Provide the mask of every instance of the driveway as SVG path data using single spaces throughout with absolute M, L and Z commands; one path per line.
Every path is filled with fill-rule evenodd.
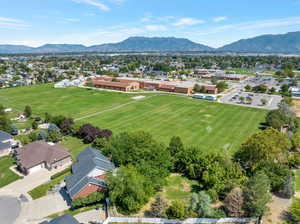
M 27 194 L 27 192 L 40 185 L 48 182 L 49 181 L 51 176 L 56 173 L 68 167 L 64 166 L 64 167 L 50 171 L 46 170 L 47 169 L 42 169 L 23 178 L 16 181 L 2 188 L 0 188 L 0 196 L 6 194 L 10 195 L 14 195 L 18 197 L 22 194 Z
M 54 194 L 50 194 L 44 197 L 31 201 L 24 203 L 22 203 L 22 207 L 20 215 L 17 220 L 15 224 L 26 224 L 39 223 L 44 220 L 44 218 L 55 213 L 61 212 L 65 210 L 69 209 L 67 203 L 61 195 L 60 193 L 56 193 Z
M 39 223 L 44 218 L 54 213 L 60 212 L 65 210 L 69 208 L 66 202 L 59 192 L 52 194 L 46 196 L 36 200 L 31 200 L 31 198 L 27 192 L 40 185 L 48 182 L 51 176 L 56 173 L 66 168 L 67 167 L 63 167 L 56 170 L 49 171 L 45 169 L 42 169 L 38 171 L 12 183 L 0 189 L 0 199 L 4 198 L 6 201 L 6 198 L 11 198 L 10 203 L 16 203 L 11 207 L 16 207 L 15 210 L 11 209 L 8 213 L 7 220 L 12 220 L 17 218 L 16 222 L 12 222 L 12 224 L 32 224 Z M 0 223 L 2 224 L 2 219 L 1 215 L 6 215 L 6 209 L 5 203 L 0 202 Z M 20 202 L 19 198 L 21 194 L 25 195 L 29 200 L 28 202 Z M 10 224 L 10 222 L 3 222 L 4 224 Z M 5 214 L 2 213 L 5 211 Z
M 4 197 L 0 197 L 0 217 L 1 223 L 10 224 L 14 224 L 21 211 L 21 204 L 18 198 L 13 197 L 3 196 Z

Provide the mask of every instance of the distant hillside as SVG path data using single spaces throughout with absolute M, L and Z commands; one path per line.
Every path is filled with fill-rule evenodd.
M 87 47 L 83 45 L 71 44 L 47 44 L 36 48 L 20 45 L 0 45 L 0 54 L 25 53 L 53 53 L 76 52 L 105 52 L 128 51 L 138 51 L 136 52 L 149 51 L 165 52 L 170 51 L 211 51 L 238 52 L 261 53 L 281 53 L 300 54 L 300 31 L 298 32 L 291 32 L 286 34 L 274 35 L 264 35 L 248 39 L 244 39 L 224 46 L 220 48 L 216 49 L 210 47 L 202 44 L 196 43 L 184 38 L 164 37 L 131 37 L 121 42 L 104 44 Z
M 33 53 L 52 53 L 69 52 L 74 52 L 85 51 L 86 49 L 87 48 L 83 45 L 64 44 L 47 44 L 40 47 L 33 49 Z
M 87 47 L 83 45 L 63 44 L 47 44 L 40 47 L 34 48 L 25 46 L 17 45 L 0 45 L 0 53 L 4 54 L 17 53 L 52 53 L 75 52 L 79 52 L 90 51 L 101 52 L 124 51 L 182 51 L 209 51 L 213 50 L 213 48 L 200 44 L 191 41 L 187 39 L 181 38 L 167 38 L 158 38 L 136 37 L 132 37 L 118 43 L 104 44 Z
M 224 46 L 216 50 L 222 51 L 241 52 L 266 53 L 296 53 L 296 54 L 300 53 L 300 31 L 298 32 L 291 32 L 286 34 L 274 35 L 264 35 L 248 39 L 244 39 Z
M 181 38 L 175 38 L 171 37 L 161 38 L 155 37 L 151 38 L 141 37 L 131 37 L 121 42 L 113 44 L 105 44 L 92 46 L 88 48 L 91 51 L 209 51 L 213 50 L 213 48 L 200 44 L 193 42 L 187 39 Z
M 22 45 L 0 45 L 0 53 L 8 54 L 15 53 L 31 53 L 34 49 L 34 48 Z

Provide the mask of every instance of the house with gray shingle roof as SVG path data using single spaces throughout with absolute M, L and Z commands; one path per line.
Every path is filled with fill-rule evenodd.
M 39 224 L 80 224 L 73 216 L 69 214 L 65 214 L 65 215 L 58 217 L 50 221 L 45 221 Z
M 116 167 L 113 163 L 99 151 L 91 147 L 87 147 L 85 150 L 80 153 L 77 157 L 77 162 L 72 165 L 72 175 L 65 178 L 67 192 L 72 200 L 82 197 L 86 197 L 94 192 L 98 192 L 102 190 L 106 187 L 105 180 L 107 176 L 107 172 L 111 171 Z
M 12 149 L 13 136 L 6 132 L 0 130 L 0 157 L 2 156 L 9 155 L 7 154 L 11 153 Z

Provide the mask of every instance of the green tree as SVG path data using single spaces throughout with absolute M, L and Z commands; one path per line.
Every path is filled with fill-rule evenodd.
M 27 118 L 31 117 L 32 113 L 32 110 L 30 106 L 29 105 L 25 106 L 24 113 L 24 114 Z
M 220 81 L 222 82 L 218 82 L 216 86 L 219 92 L 222 92 L 228 88 L 228 84 L 224 81 Z
M 230 158 L 224 155 L 219 154 L 215 153 L 204 153 L 200 148 L 194 147 L 187 147 L 182 151 L 178 154 L 176 164 L 175 163 L 176 171 L 183 173 L 189 178 L 198 180 L 202 185 L 204 190 L 214 189 L 218 194 L 222 193 L 226 188 L 227 183 L 235 183 L 237 186 L 245 181 L 245 177 L 238 163 L 232 162 Z
M 291 206 L 288 211 L 289 218 L 288 223 L 289 224 L 299 224 L 300 222 L 300 199 L 296 198 L 295 199 L 294 197 L 293 202 Z
M 62 136 L 59 132 L 53 131 L 48 131 L 48 134 L 46 138 L 47 141 L 50 142 L 56 143 L 62 140 Z
M 250 173 L 255 171 L 256 169 L 261 167 L 267 162 L 286 162 L 288 149 L 292 146 L 287 136 L 274 129 L 270 128 L 262 131 L 259 131 L 248 138 L 245 143 L 243 143 L 239 150 L 234 155 L 236 161 L 238 161 L 243 168 Z
M 147 201 L 153 190 L 149 189 L 149 185 L 146 180 L 144 176 L 139 173 L 135 168 L 131 166 L 127 167 L 122 166 L 115 171 L 114 175 L 110 175 L 107 180 L 110 201 L 115 205 L 116 205 L 119 212 L 127 215 L 132 214 L 138 212 Z
M 193 212 L 197 213 L 198 217 L 205 218 L 210 218 L 214 217 L 215 212 L 213 208 L 211 206 L 212 201 L 209 195 L 204 191 L 200 191 L 198 194 L 194 193 L 192 195 L 190 201 L 190 208 Z
M 250 85 L 246 85 L 245 88 L 246 93 L 247 92 L 251 92 L 252 88 Z
M 97 149 L 101 150 L 107 146 L 108 142 L 109 141 L 105 138 L 96 138 L 93 143 L 92 146 Z
M 182 220 L 186 218 L 187 214 L 187 211 L 184 203 L 177 201 L 173 201 L 169 207 L 168 208 L 166 212 L 168 218 L 171 219 L 178 219 Z
M 169 145 L 167 149 L 169 150 L 171 156 L 174 157 L 180 152 L 184 149 L 184 147 L 180 137 L 176 136 L 173 136 L 170 141 Z
M 36 130 L 38 127 L 38 122 L 37 121 L 33 121 L 32 124 L 32 129 Z
M 0 116 L 0 130 L 10 133 L 11 129 L 11 122 L 9 118 L 5 115 L 1 115 L 3 116 Z
M 156 189 L 160 188 L 165 182 L 165 178 L 170 174 L 170 170 L 172 166 L 172 160 L 169 151 L 161 144 L 154 140 L 152 136 L 148 133 L 142 132 L 135 132 L 133 133 L 121 133 L 112 137 L 108 143 L 107 146 L 102 149 L 105 155 L 112 157 L 112 161 L 118 166 L 122 165 L 126 166 L 128 165 L 132 165 L 143 175 L 151 182 L 148 183 Z
M 268 209 L 267 207 L 267 203 L 270 202 L 271 198 L 270 189 L 270 185 L 269 180 L 267 176 L 264 172 L 258 171 L 258 172 L 254 174 L 254 176 L 250 178 L 246 185 L 244 190 L 245 204 L 244 208 L 248 216 L 253 217 L 260 217 L 264 215 Z

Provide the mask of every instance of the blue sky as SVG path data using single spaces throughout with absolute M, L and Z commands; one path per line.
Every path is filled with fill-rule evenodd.
M 171 36 L 188 38 L 196 42 L 216 47 L 241 39 L 263 34 L 275 34 L 296 31 L 300 31 L 300 0 L 1 0 L 0 17 L 0 44 L 23 44 L 31 46 L 39 46 L 46 43 L 66 43 L 90 45 L 121 41 L 131 36 L 162 36 L 166 37 Z

